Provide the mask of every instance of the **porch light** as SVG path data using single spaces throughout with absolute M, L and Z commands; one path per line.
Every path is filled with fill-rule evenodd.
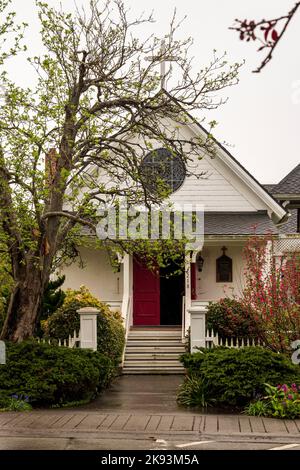
M 203 267 L 204 263 L 204 258 L 203 260 L 202 254 L 203 253 L 199 252 L 196 257 L 196 262 L 197 270 L 200 272 L 202 272 Z

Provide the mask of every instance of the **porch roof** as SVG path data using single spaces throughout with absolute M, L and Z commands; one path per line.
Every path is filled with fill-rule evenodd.
M 297 234 L 298 232 L 298 210 L 296 209 L 290 209 L 289 211 L 291 215 L 286 223 L 279 227 L 279 232 L 282 234 Z
M 205 235 L 253 235 L 254 233 L 261 235 L 268 233 L 279 234 L 278 229 L 269 217 L 267 213 L 245 213 L 241 214 L 235 213 L 210 213 L 206 212 L 204 216 L 204 231 Z

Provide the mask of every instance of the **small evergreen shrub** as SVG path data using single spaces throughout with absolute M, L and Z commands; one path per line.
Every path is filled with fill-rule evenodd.
M 66 296 L 62 306 L 42 324 L 45 336 L 58 339 L 67 339 L 69 335 L 73 335 L 74 330 L 79 331 L 80 327 L 80 319 L 77 310 L 83 307 L 96 307 L 100 312 L 97 318 L 97 340 L 98 352 L 106 355 L 117 365 L 120 363 L 122 356 L 125 343 L 125 332 L 122 319 L 119 312 L 112 312 L 107 305 L 96 298 L 83 286 L 78 291 L 70 290 L 66 291 Z
M 17 400 L 25 398 L 29 404 L 42 406 L 56 404 L 62 404 L 73 401 L 90 400 L 102 389 L 109 384 L 114 374 L 115 368 L 111 360 L 102 354 L 88 350 L 72 349 L 39 343 L 34 340 L 28 340 L 17 344 L 13 343 L 6 343 L 7 349 L 7 363 L 0 366 L 0 401 L 1 407 L 8 407 L 10 398 Z
M 239 407 L 244 406 L 254 399 L 263 394 L 265 387 L 265 382 L 275 386 L 279 383 L 295 383 L 300 386 L 300 367 L 292 364 L 290 360 L 285 356 L 260 347 L 246 347 L 241 349 L 227 348 L 204 349 L 194 354 L 186 354 L 181 357 L 182 362 L 187 370 L 188 377 L 197 377 L 200 381 L 205 383 L 205 401 L 214 400 L 215 405 L 226 405 Z M 193 398 L 190 404 L 197 404 Z M 191 390 L 191 397 L 195 391 Z
M 217 302 L 210 302 L 208 308 L 206 317 L 207 327 L 208 329 L 218 333 L 220 337 L 255 338 L 259 337 L 259 325 L 257 321 L 255 321 L 254 317 L 250 312 L 250 310 L 245 308 L 242 303 L 234 299 L 225 298 Z
M 51 315 L 59 308 L 63 305 L 64 300 L 66 296 L 65 292 L 61 288 L 65 280 L 65 276 L 58 276 L 57 279 L 49 281 L 45 289 L 42 301 L 41 311 L 41 315 L 40 319 L 42 320 L 46 319 Z

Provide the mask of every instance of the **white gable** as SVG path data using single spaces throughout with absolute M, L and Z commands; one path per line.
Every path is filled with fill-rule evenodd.
M 182 186 L 170 196 L 170 202 L 182 204 L 202 204 L 205 212 L 251 212 L 266 211 L 276 224 L 286 216 L 286 212 L 265 190 L 221 145 L 216 142 L 217 155 L 213 158 L 204 154 L 200 160 L 196 157 L 187 163 L 188 171 L 191 175 L 186 177 Z M 205 130 L 191 120 L 189 124 L 178 124 L 166 119 L 162 122 L 165 132 L 170 133 L 170 137 L 174 136 L 174 130 L 180 140 L 188 142 L 196 138 L 206 138 Z M 120 186 L 126 187 L 132 183 L 128 174 L 119 182 Z M 99 178 L 109 186 L 114 183 L 112 178 L 106 179 L 102 173 Z M 160 142 L 151 141 L 154 149 L 162 146 Z M 200 178 L 196 178 L 199 173 L 205 174 Z M 131 142 L 135 142 L 136 138 L 130 138 Z
M 216 142 L 217 153 L 214 159 L 204 154 L 202 159 L 192 161 L 188 163 L 194 173 L 204 173 L 204 176 L 200 179 L 195 176 L 187 176 L 183 184 L 170 198 L 173 203 L 194 203 L 203 204 L 206 212 L 246 212 L 267 211 L 270 216 L 277 222 L 285 216 L 286 212 L 242 166 L 220 145 Z M 184 139 L 188 141 L 200 136 L 205 138 L 205 131 L 199 126 L 191 122 L 190 124 L 176 125 L 179 138 Z M 174 124 L 169 122 L 165 127 L 174 128 Z
M 248 194 L 246 195 L 242 193 L 242 188 L 239 187 L 238 181 L 223 168 L 221 168 L 220 162 L 206 156 L 197 163 L 197 172 L 203 172 L 204 176 L 199 179 L 194 175 L 186 177 L 185 181 L 179 190 L 174 193 L 170 198 L 172 202 L 184 203 L 203 204 L 205 211 L 221 211 L 252 212 L 261 209 L 265 209 L 261 205 Z

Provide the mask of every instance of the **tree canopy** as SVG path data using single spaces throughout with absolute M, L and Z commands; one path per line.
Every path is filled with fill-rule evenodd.
M 214 54 L 211 63 L 196 72 L 188 53 L 192 39 L 178 40 L 176 35 L 180 24 L 174 15 L 171 19 L 168 35 L 162 40 L 154 35 L 140 40 L 138 32 L 146 23 L 153 22 L 152 15 L 133 19 L 121 0 L 107 1 L 91 0 L 87 9 L 70 13 L 51 7 L 40 1 L 36 2 L 41 27 L 42 55 L 27 58 L 36 71 L 37 85 L 29 89 L 17 86 L 5 69 L 6 59 L 24 49 L 24 24 L 15 25 L 14 13 L 8 13 L 9 0 L 0 0 L 0 11 L 4 19 L 0 32 L 3 47 L 0 56 L 2 86 L 5 91 L 0 112 L 0 203 L 1 243 L 10 259 L 14 288 L 1 337 L 19 341 L 33 334 L 43 291 L 57 262 L 76 255 L 76 246 L 82 225 L 95 230 L 98 206 L 109 200 L 112 204 L 125 195 L 129 204 L 154 204 L 166 197 L 166 191 L 149 192 L 140 169 L 140 160 L 155 146 L 167 148 L 181 157 L 185 164 L 196 155 L 198 159 L 205 153 L 214 155 L 214 142 L 210 133 L 206 138 L 186 141 L 170 123 L 181 124 L 187 120 L 186 112 L 201 111 L 218 107 L 225 100 L 217 93 L 236 83 L 240 64 L 229 65 L 224 56 L 218 57 Z M 171 58 L 177 76 L 169 80 L 168 91 L 162 90 L 158 64 Z M 4 49 L 8 35 L 14 37 L 10 50 Z M 170 77 L 170 70 L 163 78 L 165 84 Z

